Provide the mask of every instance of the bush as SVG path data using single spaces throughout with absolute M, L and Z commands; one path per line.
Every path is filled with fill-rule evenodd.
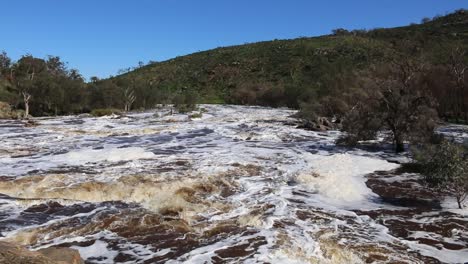
M 96 109 L 92 110 L 90 114 L 95 117 L 99 117 L 109 115 L 115 114 L 120 115 L 121 113 L 121 111 L 117 109 L 111 108 L 104 108 L 102 109 Z
M 461 145 L 444 140 L 441 144 L 426 145 L 418 149 L 414 150 L 414 157 L 417 161 L 423 167 L 424 179 L 428 186 L 433 188 L 443 193 L 448 193 L 456 198 L 459 208 L 462 209 L 464 202 L 468 196 L 468 161 L 466 157 L 466 149 Z
M 191 112 L 197 109 L 196 103 L 198 99 L 198 94 L 191 92 L 187 92 L 182 94 L 177 95 L 174 99 L 174 106 L 179 113 L 186 113 Z
M 186 113 L 194 111 L 197 109 L 195 104 L 176 104 L 174 106 L 179 113 Z
M 198 112 L 200 113 L 195 113 L 190 115 L 189 117 L 193 119 L 196 118 L 201 118 L 203 116 L 202 112 Z
M 2 102 L 0 100 L 0 119 L 23 119 L 25 114 L 24 110 L 13 110 L 11 107 L 8 103 Z
M 318 114 L 319 104 L 316 102 L 312 102 L 310 103 L 301 103 L 300 106 L 300 111 L 298 111 L 295 116 L 296 117 L 305 120 L 309 121 L 314 122 L 318 119 L 319 115 Z
M 1 102 L 0 100 L 0 119 L 7 119 L 11 117 L 11 108 L 9 104 L 4 102 Z
M 356 136 L 352 134 L 347 134 L 342 136 L 341 136 L 336 140 L 335 144 L 340 146 L 353 147 L 357 146 L 359 142 L 359 138 Z
M 25 115 L 25 111 L 21 109 L 17 109 L 19 110 L 15 110 L 11 112 L 11 118 L 14 119 L 23 119 Z

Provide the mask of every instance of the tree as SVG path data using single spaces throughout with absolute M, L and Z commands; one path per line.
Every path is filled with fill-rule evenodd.
M 5 51 L 4 50 L 1 54 L 0 52 L 0 77 L 5 76 L 9 73 L 11 64 L 11 59 L 10 59 Z
M 388 64 L 377 67 L 364 79 L 362 91 L 356 90 L 363 95 L 349 111 L 346 117 L 342 129 L 348 133 L 346 137 L 355 139 L 350 141 L 355 143 L 359 140 L 367 140 L 375 137 L 378 131 L 389 130 L 397 153 L 404 151 L 404 144 L 405 140 L 426 138 L 431 135 L 435 125 L 437 114 L 433 107 L 434 101 L 421 82 L 422 77 L 425 72 L 425 65 L 421 59 L 414 60 L 407 58 L 399 57 Z
M 23 100 L 25 110 L 24 117 L 27 118 L 29 117 L 30 109 L 30 103 L 33 96 L 34 91 L 36 87 L 35 83 L 37 75 L 43 72 L 46 68 L 46 64 L 44 60 L 36 58 L 30 55 L 24 55 L 14 66 L 14 79 L 14 83 Z
M 91 108 L 121 108 L 124 103 L 123 96 L 123 92 L 121 88 L 125 86 L 120 86 L 116 84 L 113 80 L 103 80 L 92 84 L 91 89 L 91 96 L 90 100 Z
M 468 161 L 466 157 L 466 150 L 458 144 L 443 140 L 441 144 L 433 145 L 427 145 L 418 150 L 415 151 L 415 157 L 423 169 L 424 177 L 425 182 L 431 187 L 443 193 L 455 196 L 459 209 L 462 209 L 464 201 L 468 198 Z
M 428 23 L 432 21 L 432 19 L 428 17 L 424 17 L 421 21 L 422 24 L 424 24 Z
M 342 28 L 336 28 L 338 29 L 333 29 L 332 32 L 333 35 L 338 36 L 343 35 L 347 35 L 351 33 L 347 30 Z
M 124 88 L 124 94 L 123 92 L 124 100 L 124 111 L 127 112 L 131 110 L 131 107 L 134 102 L 135 102 L 136 98 L 134 91 L 135 90 L 131 87 L 128 86 Z
M 46 62 L 47 72 L 52 75 L 57 76 L 62 75 L 66 75 L 67 73 L 66 64 L 63 62 L 61 60 L 59 56 L 51 56 L 50 54 L 47 58 Z
M 457 120 L 459 119 L 461 114 L 464 113 L 464 118 L 467 123 L 468 121 L 468 113 L 467 104 L 465 100 L 466 98 L 465 79 L 465 75 L 467 71 L 468 66 L 465 61 L 466 50 L 460 46 L 455 46 L 457 47 L 452 48 L 449 58 L 448 66 L 449 72 L 454 81 L 454 84 L 452 96 L 455 100 L 454 105 L 456 113 L 454 113 Z
M 92 83 L 96 83 L 101 79 L 97 78 L 99 77 L 94 76 L 90 77 L 91 84 Z

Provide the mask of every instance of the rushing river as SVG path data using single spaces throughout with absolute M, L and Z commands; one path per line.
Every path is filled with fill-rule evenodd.
M 125 117 L 104 117 L 98 118 L 74 116 L 51 118 L 37 118 L 38 126 L 28 127 L 19 121 L 0 121 L 0 237 L 38 249 L 53 246 L 63 246 L 78 249 L 87 263 L 376 263 L 462 263 L 468 261 L 468 211 L 455 209 L 453 201 L 444 198 L 440 203 L 428 201 L 424 206 L 393 197 L 408 186 L 420 188 L 417 174 L 398 171 L 398 162 L 407 158 L 392 155 L 390 148 L 343 149 L 333 145 L 340 132 L 314 132 L 295 128 L 291 110 L 254 107 L 204 105 L 203 117 L 191 119 L 186 115 L 170 115 L 167 109 L 131 114 Z

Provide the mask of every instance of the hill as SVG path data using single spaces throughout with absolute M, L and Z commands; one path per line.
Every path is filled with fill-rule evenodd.
M 133 83 L 136 89 L 138 85 L 148 87 L 146 94 L 141 96 L 149 99 L 156 98 L 169 101 L 172 95 L 188 93 L 198 95 L 201 102 L 214 103 L 218 102 L 298 107 L 299 101 L 326 94 L 336 83 L 337 77 L 346 79 L 346 75 L 354 71 L 367 68 L 371 65 L 392 59 L 396 53 L 402 53 L 406 56 L 415 56 L 417 50 L 424 54 L 433 64 L 444 63 L 450 46 L 457 45 L 468 47 L 468 12 L 460 10 L 454 13 L 417 24 L 397 28 L 347 31 L 342 29 L 334 30 L 334 34 L 317 37 L 286 40 L 277 40 L 220 48 L 196 53 L 162 62 L 151 64 L 110 79 L 117 84 L 121 83 Z M 144 107 L 140 103 L 136 102 L 136 107 Z

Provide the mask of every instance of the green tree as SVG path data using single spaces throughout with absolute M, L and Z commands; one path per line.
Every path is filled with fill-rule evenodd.
M 37 58 L 35 58 L 31 55 L 26 55 L 16 62 L 13 69 L 14 75 L 13 80 L 16 88 L 22 98 L 25 110 L 24 118 L 28 118 L 30 113 L 30 104 L 34 94 L 37 92 L 37 88 L 36 82 L 37 76 L 46 70 L 46 64 L 44 60 Z
M 0 77 L 6 77 L 10 72 L 11 63 L 11 59 L 10 59 L 5 51 L 2 51 L 0 54 Z
M 427 145 L 415 151 L 415 159 L 421 164 L 423 169 L 425 182 L 431 187 L 441 192 L 455 197 L 459 208 L 462 209 L 464 203 L 468 196 L 468 163 L 466 150 L 459 144 L 443 140 L 441 144 L 433 145 Z

